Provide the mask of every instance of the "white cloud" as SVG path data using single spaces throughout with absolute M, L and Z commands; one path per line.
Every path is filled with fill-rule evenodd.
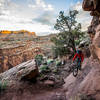
M 52 32 L 54 33 L 57 32 L 57 31 L 53 29 L 54 24 L 56 20 L 56 19 L 55 15 L 56 17 L 54 10 L 55 12 L 55 10 L 51 4 L 47 4 L 44 0 L 35 0 L 35 4 L 33 1 L 34 0 L 29 0 L 27 4 L 27 5 L 18 4 L 14 2 L 12 1 L 14 0 L 0 0 L 0 30 L 19 30 L 23 29 L 36 32 L 39 35 L 43 35 L 48 34 Z M 81 3 L 79 2 L 72 7 L 72 8 L 77 10 L 79 11 L 79 15 L 77 17 L 78 22 L 81 22 L 82 24 L 82 30 L 86 30 L 88 25 L 90 25 L 91 18 L 90 17 L 89 13 L 83 11 L 81 5 Z M 31 1 L 32 3 L 29 2 Z
M 35 0 L 35 4 L 31 5 L 33 4 L 29 4 L 29 8 L 30 7 L 36 10 L 37 9 L 42 9 L 46 11 L 50 11 L 54 10 L 53 6 L 51 4 L 47 4 L 43 1 L 45 0 Z
M 9 12 L 6 8 L 6 6 L 8 2 L 8 0 L 7 1 L 5 0 L 0 0 L 0 15 L 4 15 L 9 13 Z
M 24 23 L 26 24 L 22 23 L 18 23 L 14 22 L 16 23 L 12 22 L 14 23 L 9 23 L 9 21 L 5 23 L 6 22 L 2 21 L 0 23 L 0 29 L 5 30 L 5 29 L 10 30 L 22 30 L 23 29 L 28 30 L 32 32 L 36 32 L 36 34 L 41 35 L 45 35 L 51 33 L 51 32 L 55 32 L 55 30 L 52 30 L 52 27 L 47 25 L 45 25 L 38 23 L 33 22 L 35 23 Z M 41 33 L 42 33 L 43 34 L 41 34 Z
M 80 11 L 79 12 L 79 14 L 77 16 L 77 21 L 82 24 L 82 30 L 85 31 L 86 31 L 91 22 L 92 17 L 91 17 L 89 12 L 83 11 L 82 7 L 82 3 L 81 2 L 77 2 L 76 4 L 72 6 L 72 9 Z
M 51 11 L 55 9 L 53 8 L 52 5 L 49 4 L 47 7 L 44 7 L 46 11 Z
M 36 21 L 32 20 L 38 16 L 38 14 L 34 13 L 33 14 L 31 10 L 27 8 L 28 9 L 21 9 L 20 5 L 16 5 L 15 3 L 9 1 L 9 5 L 12 7 L 4 7 L 6 6 L 5 3 L 6 2 L 7 4 L 6 0 L 5 1 L 4 3 L 4 0 L 3 0 L 1 1 L 0 2 L 0 12 L 1 10 L 0 15 L 0 30 L 21 30 L 23 29 L 36 32 L 36 34 L 41 35 L 45 35 L 49 33 L 53 32 L 52 27 L 48 25 L 45 25 L 39 22 L 34 22 Z M 39 4 L 39 1 L 36 3 Z M 12 6 L 13 4 L 14 6 L 14 7 Z M 49 7 L 51 7 L 50 4 Z M 20 8 L 20 12 L 19 10 Z
M 6 15 L 1 15 L 0 18 L 1 23 L 3 20 L 6 24 L 6 22 L 13 23 L 28 23 L 32 22 L 32 20 L 27 18 L 27 19 L 14 16 Z
M 55 30 L 53 30 L 51 25 L 48 23 L 50 23 L 49 20 L 52 20 L 54 16 L 52 14 L 54 13 L 47 14 L 52 11 L 53 13 L 53 9 L 52 5 L 48 4 L 47 4 L 42 0 L 35 0 L 35 5 L 30 5 L 30 6 L 29 8 L 28 4 L 24 6 L 24 4 L 22 5 L 18 4 L 14 2 L 12 1 L 14 0 L 0 0 L 0 30 L 20 30 L 24 29 L 29 31 L 33 31 L 37 33 L 36 34 L 40 35 L 44 35 L 48 34 L 52 32 L 55 32 Z M 41 15 L 41 21 L 36 21 L 36 17 L 38 20 Z M 42 20 L 47 21 L 47 23 L 43 23 Z M 44 15 L 47 17 L 42 17 Z
M 44 12 L 44 13 L 39 16 L 39 17 L 35 19 L 36 21 L 46 25 L 54 25 L 52 24 L 56 23 L 55 13 L 54 12 L 50 13 L 48 12 Z
M 82 10 L 82 4 L 78 1 L 73 7 L 74 9 L 79 11 Z
M 0 15 L 0 30 L 6 30 L 4 29 L 9 30 L 22 30 L 23 29 L 36 32 L 38 35 L 45 35 L 50 33 L 53 32 L 52 29 L 52 27 L 48 25 L 45 25 L 41 23 L 33 21 L 30 19 L 19 18 L 14 16 L 6 16 L 2 15 L 1 17 Z

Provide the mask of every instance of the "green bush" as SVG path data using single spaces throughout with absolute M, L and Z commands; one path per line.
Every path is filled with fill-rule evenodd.
M 7 87 L 7 81 L 3 81 L 2 83 L 0 80 L 0 92 L 4 91 Z
M 43 56 L 41 55 L 36 55 L 35 60 L 37 65 L 40 66 L 42 64 L 43 60 Z
M 61 61 L 59 60 L 56 61 L 56 66 L 61 66 Z
M 52 70 L 53 73 L 57 73 L 58 69 L 57 71 L 57 68 L 56 68 Z
M 46 65 L 41 65 L 39 69 L 40 72 L 43 72 L 47 70 L 48 68 L 48 66 Z
M 47 61 L 47 65 L 49 65 L 53 63 L 55 61 L 52 59 L 48 59 Z

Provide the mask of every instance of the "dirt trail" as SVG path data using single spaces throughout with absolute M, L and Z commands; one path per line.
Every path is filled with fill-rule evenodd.
M 66 100 L 64 92 L 63 93 L 62 88 L 57 88 L 57 89 L 52 87 L 44 86 L 44 85 L 39 83 L 38 85 L 38 83 L 34 84 L 32 83 L 25 82 L 21 83 L 16 85 L 18 86 L 13 86 L 11 87 L 3 93 L 0 95 L 0 100 Z
M 4 91 L 4 93 L 1 93 L 0 98 L 0 100 L 66 100 L 66 98 L 65 94 L 63 90 L 63 88 L 60 84 L 60 87 L 59 84 L 55 84 L 55 86 L 50 86 L 46 84 L 45 84 L 42 82 L 38 80 L 37 83 L 35 83 L 24 81 L 23 83 L 23 81 L 15 83 L 14 85 L 6 89 L 8 90 Z M 64 68 L 69 66 L 69 63 L 67 63 L 65 67 L 62 67 L 58 70 L 60 70 L 59 77 L 60 78 L 63 76 L 63 77 L 68 75 L 68 72 Z M 54 73 L 49 74 L 52 76 L 53 74 Z M 62 73 L 63 70 L 63 74 Z M 54 77 L 56 77 L 55 75 Z M 62 82 L 61 83 L 62 85 Z

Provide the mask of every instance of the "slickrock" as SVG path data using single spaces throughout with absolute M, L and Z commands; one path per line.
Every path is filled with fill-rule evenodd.
M 66 93 L 66 95 L 68 99 L 69 100 L 69 98 L 73 98 L 79 94 L 84 94 L 88 96 L 92 96 L 90 97 L 95 99 L 92 100 L 100 100 L 100 83 L 99 85 L 100 81 L 100 0 L 83 0 L 83 4 L 82 6 L 85 11 L 90 11 L 90 15 L 94 16 L 93 17 L 90 27 L 88 28 L 88 32 L 90 35 L 92 42 L 91 46 L 90 44 L 91 57 L 89 59 L 85 59 L 85 60 L 82 67 L 84 68 L 82 70 L 76 78 L 72 78 L 74 77 L 71 75 L 65 79 L 68 81 L 69 79 L 69 82 L 66 82 L 66 84 L 64 86 Z M 70 81 L 71 80 L 73 81 Z
M 16 66 L 12 68 L 7 71 L 5 71 L 5 72 L 0 74 L 0 77 L 1 81 L 7 81 L 8 84 L 11 85 L 14 83 L 16 83 L 16 82 L 21 80 L 24 79 L 30 80 L 35 79 L 38 74 L 38 68 L 35 64 L 35 61 L 34 60 L 30 60 L 28 61 L 23 63 Z

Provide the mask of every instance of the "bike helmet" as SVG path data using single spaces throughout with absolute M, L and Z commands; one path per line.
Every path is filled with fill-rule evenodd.
M 80 50 L 75 51 L 79 54 L 81 54 L 83 52 Z

